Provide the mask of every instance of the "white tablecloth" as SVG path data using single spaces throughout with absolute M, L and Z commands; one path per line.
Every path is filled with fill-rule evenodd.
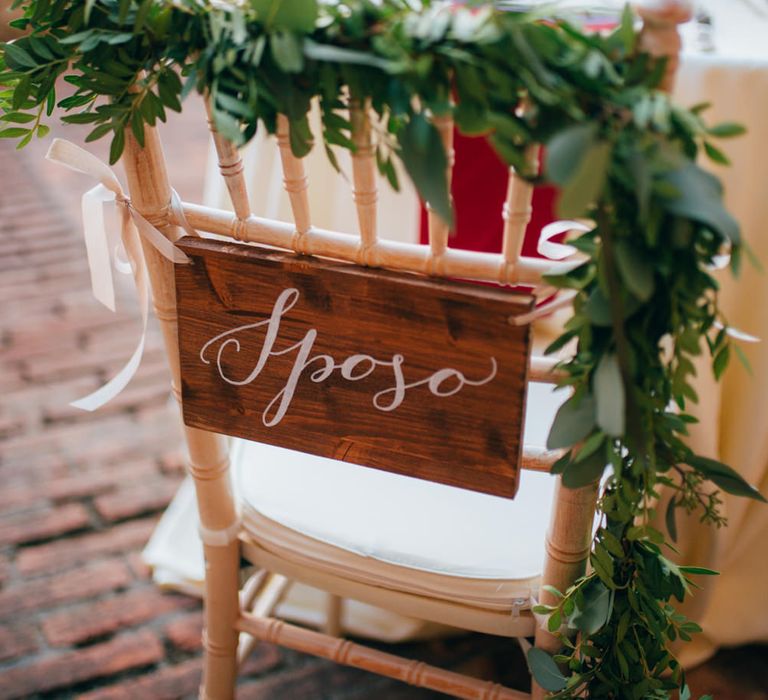
M 704 3 L 713 16 L 713 39 L 716 53 L 696 53 L 690 45 L 684 55 L 675 93 L 678 101 L 688 105 L 704 101 L 712 102 L 712 108 L 705 113 L 709 124 L 734 120 L 747 126 L 748 135 L 720 144 L 733 162 L 730 168 L 712 167 L 725 184 L 727 206 L 741 223 L 742 235 L 764 265 L 768 266 L 768 100 L 768 3 L 761 0 L 716 0 Z M 765 340 L 758 344 L 740 344 L 752 366 L 751 376 L 734 357 L 720 385 L 715 384 L 707 363 L 702 362 L 698 380 L 700 424 L 692 429 L 692 445 L 698 451 L 728 463 L 768 495 L 768 283 L 768 274 L 759 272 L 745 259 L 740 277 L 735 281 L 730 273 L 721 274 L 721 303 L 731 325 Z M 696 592 L 687 609 L 701 622 L 705 632 L 684 648 L 685 661 L 690 664 L 707 657 L 715 647 L 768 639 L 768 620 L 763 611 L 768 599 L 768 505 L 726 495 L 724 507 L 729 527 L 716 530 L 688 520 L 681 532 L 680 559 L 722 571 L 718 578 L 699 580 L 705 590 Z M 687 31 L 684 38 L 695 41 L 695 32 Z

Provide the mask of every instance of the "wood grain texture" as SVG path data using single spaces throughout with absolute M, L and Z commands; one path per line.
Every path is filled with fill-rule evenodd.
M 418 276 L 370 269 L 249 246 L 186 237 L 179 245 L 193 260 L 193 265 L 176 267 L 183 414 L 188 425 L 473 490 L 513 498 L 517 487 L 530 341 L 529 328 L 510 325 L 509 317 L 531 309 L 531 297 L 474 285 L 434 281 Z M 281 317 L 271 353 L 259 372 L 254 375 L 266 341 L 268 322 L 279 295 L 294 288 L 294 303 Z M 300 373 L 287 411 L 278 418 L 280 402 L 312 329 L 318 333 L 306 358 L 316 357 Z M 380 410 L 394 402 L 397 370 L 392 363 L 395 355 L 402 355 L 403 401 L 391 411 Z M 433 374 L 450 367 L 467 379 L 461 389 L 452 393 L 462 382 L 458 374 Z M 344 378 L 342 364 L 351 356 L 359 356 L 346 367 L 353 380 Z M 209 343 L 223 332 L 262 322 Z M 373 356 L 380 364 L 375 365 L 360 355 Z

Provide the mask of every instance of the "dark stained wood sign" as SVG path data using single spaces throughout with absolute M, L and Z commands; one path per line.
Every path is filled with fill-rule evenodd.
M 433 280 L 412 274 L 387 272 L 254 247 L 186 237 L 179 245 L 194 263 L 176 266 L 176 281 L 184 420 L 188 425 L 477 491 L 512 497 L 516 493 L 529 351 L 529 328 L 511 325 L 508 318 L 531 309 L 531 297 L 483 286 Z

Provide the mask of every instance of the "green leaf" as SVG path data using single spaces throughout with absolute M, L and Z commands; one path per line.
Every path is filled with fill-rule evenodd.
M 604 626 L 610 617 L 613 606 L 613 592 L 605 586 L 602 581 L 595 577 L 590 580 L 584 587 L 582 591 L 582 602 L 578 603 L 575 611 L 570 619 L 570 624 L 574 626 L 585 635 L 593 635 Z
M 591 203 L 599 197 L 605 181 L 611 152 L 611 144 L 597 140 L 597 126 L 593 123 L 586 123 L 569 127 L 556 135 L 548 142 L 545 160 L 545 174 L 549 180 L 562 187 L 558 205 L 559 216 L 574 218 L 583 215 Z
M 599 479 L 604 472 L 607 461 L 602 450 L 599 450 L 581 461 L 567 464 L 563 473 L 562 482 L 565 487 L 573 489 L 582 487 L 592 483 Z
M 19 127 L 11 127 L 0 130 L 0 138 L 18 138 L 26 135 L 30 133 L 30 129 Z
M 571 180 L 579 168 L 587 153 L 594 146 L 597 130 L 597 125 L 593 123 L 584 123 L 569 127 L 556 134 L 547 144 L 545 156 L 545 173 L 548 179 L 557 185 L 564 186 Z
M 702 223 L 733 243 L 738 243 L 740 238 L 739 224 L 724 207 L 722 200 L 722 186 L 718 179 L 703 170 L 691 161 L 686 161 L 684 165 L 664 177 L 661 181 L 673 186 L 679 195 L 665 200 L 663 205 L 670 213 Z
M 528 651 L 527 658 L 528 666 L 533 677 L 542 688 L 550 692 L 556 692 L 561 690 L 565 687 L 567 680 L 558 667 L 550 655 L 541 649 L 533 647 Z
M 749 484 L 732 468 L 716 460 L 696 455 L 692 455 L 687 458 L 686 462 L 701 473 L 709 480 L 728 493 L 753 499 L 768 503 L 767 499 L 754 487 Z
M 9 112 L 0 116 L 0 120 L 15 123 L 28 123 L 34 121 L 37 117 L 33 114 L 21 112 Z
M 440 135 L 432 123 L 427 120 L 423 113 L 415 113 L 399 134 L 399 153 L 405 167 L 421 197 L 449 226 L 453 226 L 453 214 L 445 174 L 447 163 L 446 156 Z
M 607 176 L 607 169 L 609 164 L 612 148 L 610 143 L 602 141 L 596 143 L 589 149 L 575 173 L 568 183 L 563 187 L 557 204 L 558 214 L 565 218 L 577 218 L 583 216 L 589 208 L 601 195 Z
M 746 133 L 746 128 L 741 124 L 730 122 L 723 122 L 707 129 L 707 133 L 712 136 L 720 138 L 728 138 L 742 135 L 742 134 Z
M 84 112 L 62 116 L 62 120 L 66 123 L 77 124 L 85 124 L 98 121 L 100 118 L 99 113 L 95 112 Z
M 123 127 L 116 130 L 110 146 L 109 161 L 110 164 L 114 164 L 119 160 L 124 148 L 125 142 L 125 133 Z
M 258 14 L 259 20 L 271 29 L 310 33 L 314 30 L 316 20 L 318 16 L 318 0 L 250 0 L 250 5 Z
M 305 39 L 303 48 L 305 56 L 313 60 L 346 64 L 369 66 L 386 70 L 391 66 L 391 62 L 385 59 L 366 52 L 344 48 L 326 44 L 319 44 L 309 39 Z
M 704 142 L 704 148 L 708 157 L 714 162 L 721 165 L 731 165 L 730 161 L 724 153 L 709 142 Z
M 607 298 L 599 286 L 596 286 L 584 306 L 584 311 L 589 319 L 594 325 L 602 327 L 610 327 L 612 324 L 612 312 L 610 304 Z
M 591 393 L 582 396 L 574 395 L 561 405 L 555 417 L 547 439 L 547 449 L 553 449 L 568 448 L 574 445 L 591 433 L 595 426 L 595 402 Z
M 36 60 L 22 47 L 14 43 L 4 43 L 3 50 L 6 61 L 10 67 L 15 69 L 36 68 L 38 64 Z
M 301 158 L 307 155 L 311 150 L 313 144 L 312 135 L 306 115 L 300 119 L 289 121 L 289 139 L 292 153 L 297 157 Z
M 596 402 L 596 423 L 605 433 L 613 437 L 622 437 L 625 432 L 625 395 L 624 386 L 616 354 L 604 354 L 599 363 L 593 377 L 593 392 Z
M 670 498 L 665 511 L 665 521 L 668 532 L 672 541 L 677 543 L 677 528 L 675 515 L 677 506 L 676 500 L 674 498 Z
M 625 555 L 624 550 L 619 539 L 606 529 L 602 528 L 599 532 L 600 539 L 607 550 L 617 558 L 622 559 Z
M 547 622 L 547 628 L 549 632 L 553 633 L 557 632 L 561 625 L 561 614 L 559 610 L 555 610 L 550 616 Z
M 738 344 L 734 344 L 733 346 L 737 357 L 740 362 L 748 374 L 752 377 L 753 373 L 751 364 L 748 358 L 742 349 Z
M 653 266 L 640 249 L 626 240 L 618 240 L 615 247 L 617 267 L 630 292 L 641 301 L 648 301 L 654 292 L 654 271 Z
M 591 558 L 593 565 L 598 564 L 600 568 L 604 571 L 604 576 L 600 577 L 609 580 L 613 578 L 614 572 L 614 563 L 608 551 L 600 541 L 596 541 Z M 597 571 L 597 566 L 594 567 Z
M 272 35 L 270 39 L 270 48 L 273 58 L 280 69 L 288 73 L 297 73 L 301 71 L 304 65 L 304 59 L 300 40 L 293 34 L 286 32 L 279 32 Z
M 114 128 L 110 122 L 105 124 L 101 124 L 95 127 L 85 138 L 85 142 L 88 143 L 92 142 L 100 138 L 110 132 Z
M 713 371 L 715 379 L 719 381 L 728 364 L 730 357 L 730 346 L 726 344 L 722 346 L 713 359 Z
M 688 574 L 701 575 L 720 575 L 720 572 L 710 569 L 702 567 L 690 566 L 678 566 L 679 570 L 684 573 Z
M 605 435 L 600 431 L 596 431 L 582 444 L 575 457 L 575 462 L 580 462 L 592 455 L 601 447 L 602 447 L 605 440 Z

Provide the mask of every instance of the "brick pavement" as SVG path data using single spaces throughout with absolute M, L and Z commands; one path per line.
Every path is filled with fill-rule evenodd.
M 45 142 L 18 154 L 7 141 L 0 141 L 0 480 L 0 699 L 79 697 L 93 699 L 194 697 L 200 677 L 200 602 L 183 596 L 159 593 L 151 583 L 138 554 L 181 479 L 180 437 L 175 408 L 171 405 L 159 332 L 152 325 L 141 369 L 129 388 L 104 409 L 90 415 L 70 408 L 67 403 L 101 384 L 130 355 L 140 323 L 127 295 L 127 309 L 114 316 L 91 299 L 78 215 L 80 193 L 93 183 L 43 161 Z M 237 696 L 265 700 L 322 699 L 416 700 L 438 696 L 263 644 L 247 663 Z M 458 639 L 405 646 L 402 653 L 521 687 L 527 682 L 522 660 L 514 642 L 475 635 Z M 166 133 L 172 181 L 183 197 L 199 197 L 207 146 L 200 104 L 195 103 Z M 727 688 L 720 698 L 766 698 L 767 678 L 758 676 L 748 659 L 757 660 L 766 650 L 758 647 L 733 657 L 726 654 L 695 675 L 702 690 Z M 735 690 L 729 670 L 741 664 L 738 676 L 750 686 Z M 83 130 L 56 128 L 58 133 L 78 142 Z M 94 150 L 103 157 L 105 144 L 95 144 Z

